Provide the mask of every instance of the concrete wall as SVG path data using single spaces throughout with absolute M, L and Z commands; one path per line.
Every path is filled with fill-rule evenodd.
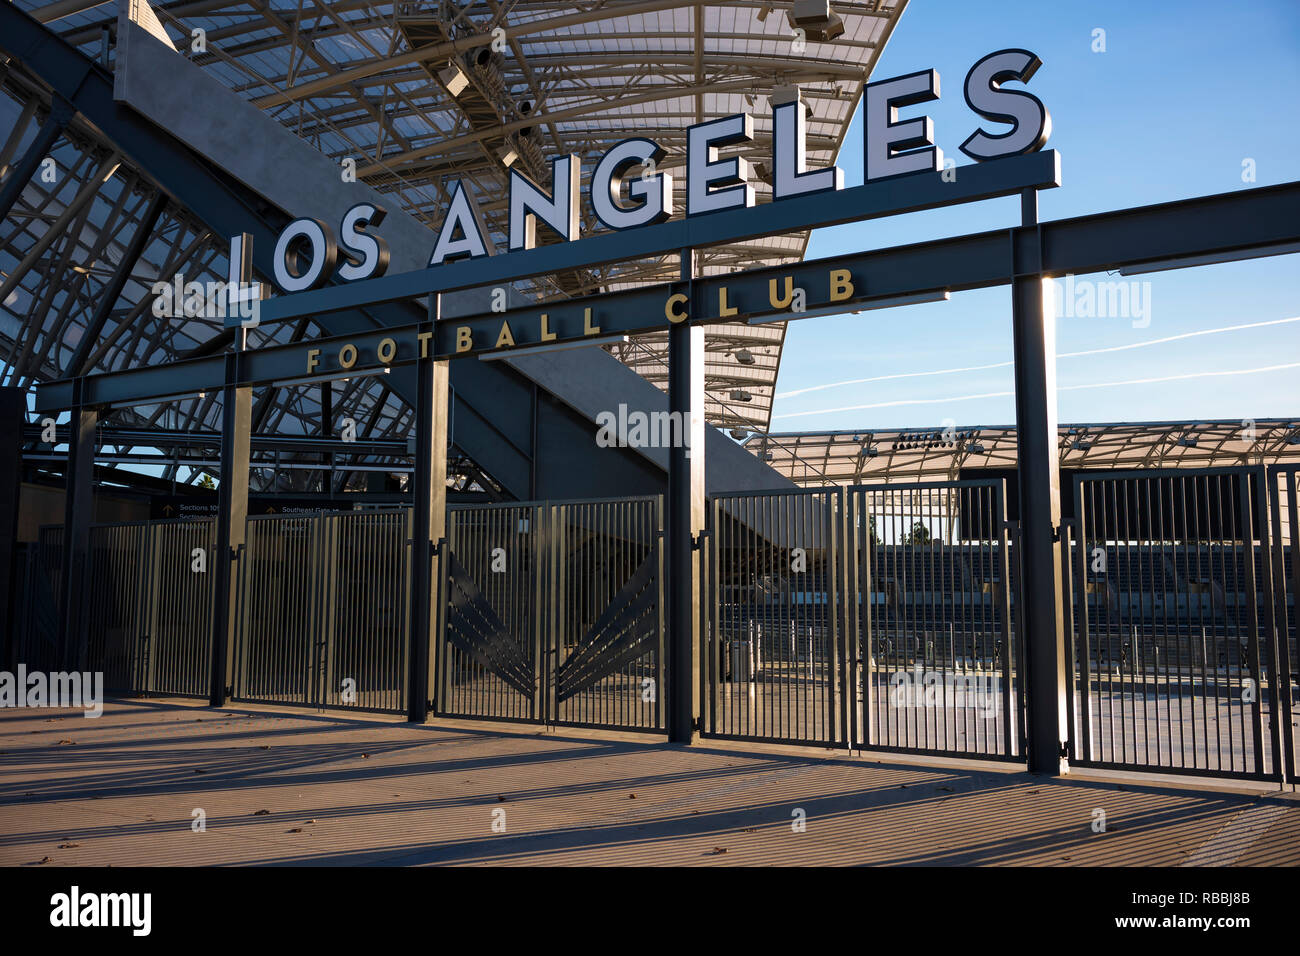
M 17 538 L 18 542 L 33 542 L 37 539 L 39 528 L 45 525 L 60 525 L 64 523 L 65 496 L 62 488 L 39 485 L 24 482 L 20 487 Z M 147 520 L 149 516 L 149 503 L 102 492 L 98 488 L 94 497 L 95 523 L 120 523 Z

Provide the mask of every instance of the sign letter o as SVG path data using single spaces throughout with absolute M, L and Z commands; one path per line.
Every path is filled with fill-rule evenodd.
M 355 345 L 348 343 L 341 347 L 338 358 L 339 364 L 341 368 L 348 369 L 352 368 L 357 359 L 357 350 Z
M 386 365 L 391 363 L 395 357 L 396 351 L 396 342 L 391 338 L 383 338 L 377 346 L 377 356 L 380 363 Z
M 277 241 L 273 259 L 274 281 L 285 293 L 293 293 L 303 291 L 321 286 L 332 276 L 338 261 L 338 246 L 332 231 L 326 224 L 317 219 L 303 218 L 294 221 L 282 231 Z M 291 271 L 288 260 L 292 252 L 296 264 L 299 251 L 304 246 L 308 247 L 311 262 L 299 275 Z

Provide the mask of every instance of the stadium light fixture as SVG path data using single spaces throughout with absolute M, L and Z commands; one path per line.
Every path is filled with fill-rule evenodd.
M 795 0 L 787 14 L 787 18 L 792 28 L 803 28 L 808 38 L 817 42 L 827 42 L 835 39 L 845 32 L 843 21 L 830 6 L 829 0 Z
M 458 98 L 468 85 L 469 79 L 454 61 L 448 63 L 446 67 L 438 72 L 439 81 L 453 98 Z

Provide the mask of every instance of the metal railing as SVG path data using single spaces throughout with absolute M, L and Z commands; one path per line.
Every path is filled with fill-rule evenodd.
M 336 707 L 398 713 L 406 709 L 410 513 L 408 509 L 330 514 L 256 516 L 248 519 L 246 543 L 239 558 L 239 626 L 236 643 L 235 700 Z
M 852 535 L 849 554 L 853 599 L 849 601 L 854 669 L 853 744 L 866 748 L 1008 759 L 1022 753 L 1018 648 L 1013 616 L 1013 565 L 1003 482 L 999 479 L 896 485 L 860 486 L 850 489 Z
M 1017 632 L 1018 549 L 1001 479 L 715 495 L 700 543 L 700 716 L 704 736 L 1007 760 L 1024 757 L 1024 645 Z M 1296 601 L 1300 572 L 1294 559 L 1300 466 L 1077 474 L 1062 536 L 1070 760 L 1080 766 L 1294 780 L 1298 740 L 1292 723 L 1300 684 Z M 448 716 L 652 731 L 665 729 L 667 657 L 662 499 L 651 498 L 452 506 L 441 551 L 442 579 L 428 583 L 439 611 L 433 657 L 434 712 Z M 251 517 L 237 561 L 233 689 L 236 700 L 404 713 L 409 675 L 410 510 Z M 83 644 L 73 645 L 58 635 L 62 528 L 46 527 L 28 551 L 14 660 L 32 668 L 101 670 L 113 692 L 205 696 L 209 693 L 215 530 L 212 518 L 91 527 Z
M 64 661 L 64 642 L 61 637 L 59 597 L 62 584 L 63 526 L 42 526 L 37 533 L 37 540 L 28 546 L 22 586 L 22 601 L 15 619 L 16 640 L 12 642 L 10 667 L 16 668 L 21 662 L 30 669 L 52 671 L 62 668 Z
M 1289 724 L 1289 700 L 1281 702 L 1274 660 L 1274 612 L 1265 475 L 1263 468 L 1219 468 L 1075 476 L 1075 522 L 1071 530 L 1068 588 L 1072 596 L 1072 762 L 1081 765 L 1258 778 L 1277 778 L 1281 724 Z
M 662 615 L 661 500 L 657 497 L 598 501 L 452 506 L 448 519 L 444 609 L 435 698 L 439 714 L 621 729 L 659 730 L 663 728 L 664 633 Z
M 1300 612 L 1297 608 L 1297 598 L 1300 594 L 1300 563 L 1295 556 L 1297 542 L 1300 538 L 1300 465 L 1272 466 L 1268 471 L 1269 495 L 1271 500 L 1270 527 L 1275 633 L 1274 658 L 1276 662 L 1275 695 L 1281 707 L 1281 717 L 1276 723 L 1281 733 L 1280 747 L 1287 778 L 1294 781 L 1300 760 L 1300 735 L 1295 731 L 1296 704 L 1300 697 L 1300 649 L 1297 645 L 1297 632 L 1300 628 Z
M 703 557 L 706 594 L 702 663 L 703 729 L 708 736 L 1008 759 L 1021 753 L 1017 654 L 1012 615 L 1011 553 L 1002 481 L 967 481 L 718 495 L 714 498 Z
M 843 572 L 844 494 L 837 489 L 759 492 L 715 495 L 710 509 L 703 570 L 707 598 L 702 646 L 702 729 L 707 736 L 830 745 L 844 740 L 843 684 Z
M 203 697 L 209 694 L 212 585 L 208 572 L 216 543 L 213 519 L 183 519 L 166 521 L 95 525 L 90 530 L 86 601 L 85 668 L 104 673 L 104 687 L 108 692 Z

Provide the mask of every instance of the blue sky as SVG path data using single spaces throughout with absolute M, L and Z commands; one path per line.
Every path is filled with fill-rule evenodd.
M 907 9 L 874 74 L 876 80 L 933 67 L 941 74 L 942 100 L 902 110 L 902 118 L 926 113 L 934 119 L 938 146 L 960 166 L 970 162 L 957 148 L 980 122 L 961 97 L 965 73 L 978 58 L 997 49 L 1021 46 L 1037 53 L 1044 64 L 1029 86 L 1053 114 L 1052 148 L 1062 153 L 1062 187 L 1040 193 L 1040 218 L 1046 220 L 1300 180 L 1300 3 L 1290 0 L 1240 3 L 1049 3 L 1000 0 L 993 15 L 987 5 L 917 0 Z M 1058 354 L 1111 348 L 1249 323 L 1273 324 L 1058 360 L 1060 422 L 1093 422 L 1300 417 L 1300 368 L 1099 388 L 1072 386 L 1261 368 L 1300 361 L 1300 322 L 1275 322 L 1300 316 L 1300 254 L 1132 277 L 1149 292 L 1149 325 L 1131 317 L 1062 317 L 1058 323 Z M 993 365 L 1011 360 L 1010 292 L 1000 288 L 953 294 L 951 301 L 790 323 L 778 384 L 771 431 L 943 425 L 1013 424 L 1013 397 L 955 398 L 1012 391 L 1011 367 L 847 385 L 789 395 L 810 387 L 886 375 Z M 1011 226 L 1018 222 L 1018 200 L 1009 198 L 816 231 L 807 254 L 812 258 Z M 860 110 L 839 159 L 849 186 L 862 183 Z M 1106 52 L 1092 52 L 1094 29 L 1105 30 Z M 1242 182 L 1242 163 L 1254 159 L 1256 182 Z M 917 399 L 928 403 L 854 408 Z

